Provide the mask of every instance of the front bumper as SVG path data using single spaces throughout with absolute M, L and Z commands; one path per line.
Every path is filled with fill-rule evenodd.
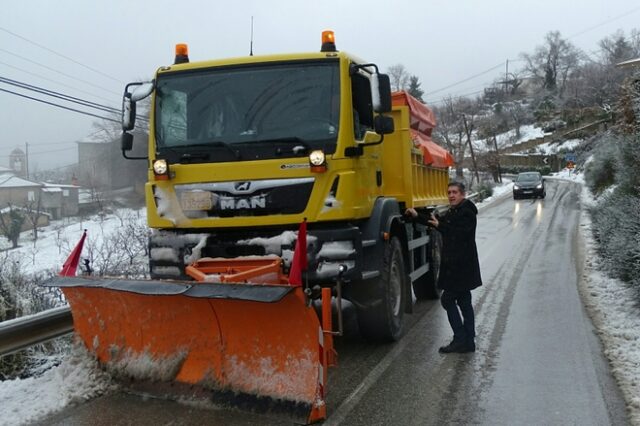
M 524 188 L 514 189 L 513 192 L 513 196 L 516 197 L 522 197 L 520 198 L 529 197 L 539 197 L 543 195 L 544 193 L 544 187 L 542 188 Z

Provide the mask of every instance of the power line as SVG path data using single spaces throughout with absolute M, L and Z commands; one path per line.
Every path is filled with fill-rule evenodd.
M 45 46 L 24 37 L 6 29 L 0 26 L 0 30 L 1 30 L 34 45 L 50 52 L 58 56 L 68 60 L 74 63 L 94 72 L 114 81 L 119 83 L 124 84 L 124 83 L 107 74 L 95 69 L 67 56 L 57 52 Z
M 102 105 L 67 95 L 47 89 L 21 82 L 15 80 L 0 76 L 0 82 L 24 89 L 33 91 L 42 94 L 70 102 L 75 103 L 105 112 L 115 113 L 119 113 L 118 109 L 111 107 Z
M 425 96 L 434 94 L 463 83 L 478 77 L 494 70 L 498 68 L 503 66 L 505 63 L 505 61 L 502 62 L 484 71 L 467 78 L 464 79 L 457 82 L 441 88 L 427 93 L 425 93 Z
M 622 18 L 638 11 L 640 11 L 640 7 L 636 7 L 622 14 L 593 26 L 567 37 L 567 39 L 573 38 L 612 22 Z M 437 93 L 465 82 L 487 73 L 505 64 L 505 62 L 503 62 L 487 70 L 464 79 L 452 84 L 425 94 L 425 96 Z M 511 59 L 508 61 L 517 61 Z
M 75 147 L 71 147 L 67 148 L 59 149 L 55 150 L 41 151 L 31 152 L 30 150 L 29 154 L 30 156 L 43 154 L 47 154 L 57 152 L 67 151 L 77 148 Z
M 34 91 L 38 93 L 60 99 L 92 108 L 105 112 L 118 114 L 121 111 L 115 108 L 99 104 L 89 101 L 40 87 L 10 79 L 0 76 L 0 82 L 24 89 Z M 137 115 L 136 118 L 148 122 L 148 118 L 146 117 Z
M 110 102 L 110 100 L 100 96 L 83 90 L 76 87 L 45 77 L 40 75 L 12 65 L 8 64 L 4 62 L 0 61 L 0 65 L 1 64 L 19 71 L 23 73 L 29 74 L 36 77 L 65 87 L 70 88 L 76 91 L 101 99 L 105 101 Z
M 640 11 L 640 7 L 636 7 L 622 14 L 608 20 L 595 25 L 579 32 L 567 37 L 567 39 L 571 39 L 578 36 L 586 33 L 592 30 L 600 27 L 617 20 L 627 16 L 638 11 Z
M 8 90 L 0 88 L 0 91 L 8 93 L 25 98 L 35 101 L 58 107 L 64 109 L 86 115 L 117 123 L 121 123 L 117 120 L 116 120 L 79 110 L 61 105 L 36 98 L 15 92 Z
M 34 64 L 42 67 L 59 74 L 77 81 L 79 81 L 104 91 L 120 96 L 120 94 L 109 90 L 101 86 L 92 83 L 82 79 L 78 78 L 62 72 L 48 66 L 29 59 L 24 57 L 20 55 L 9 51 L 5 49 L 0 48 L 0 50 L 23 60 Z

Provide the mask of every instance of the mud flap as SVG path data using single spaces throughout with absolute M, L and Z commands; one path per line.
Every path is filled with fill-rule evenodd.
M 98 280 L 57 276 L 46 285 L 61 287 L 71 307 L 76 333 L 107 368 L 116 375 L 142 381 L 183 383 L 210 391 L 213 399 L 220 394 L 231 404 L 236 397 L 244 406 L 248 397 L 256 402 L 273 401 L 265 410 L 290 410 L 290 414 L 307 424 L 326 417 L 324 398 L 324 382 L 326 378 L 326 354 L 323 350 L 323 334 L 318 317 L 313 308 L 307 305 L 301 287 L 276 285 L 228 284 L 199 284 L 125 280 Z

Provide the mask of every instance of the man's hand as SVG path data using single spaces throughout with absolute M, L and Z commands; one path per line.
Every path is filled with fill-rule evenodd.
M 404 213 L 404 216 L 410 218 L 416 218 L 418 215 L 417 211 L 413 208 L 407 208 Z
M 430 219 L 428 219 L 427 223 L 436 228 L 437 228 L 439 224 L 439 222 L 437 218 L 433 212 L 432 211 Z

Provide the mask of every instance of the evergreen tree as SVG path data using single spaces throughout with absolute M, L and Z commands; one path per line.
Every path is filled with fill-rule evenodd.
M 10 206 L 10 209 L 7 218 L 4 214 L 0 214 L 0 231 L 12 244 L 12 248 L 18 248 L 18 241 L 22 230 L 22 226 L 25 220 L 24 216 Z
M 422 96 L 424 92 L 420 87 L 421 84 L 418 77 L 414 75 L 411 75 L 409 81 L 409 85 L 407 89 L 408 93 L 420 101 L 424 103 Z

